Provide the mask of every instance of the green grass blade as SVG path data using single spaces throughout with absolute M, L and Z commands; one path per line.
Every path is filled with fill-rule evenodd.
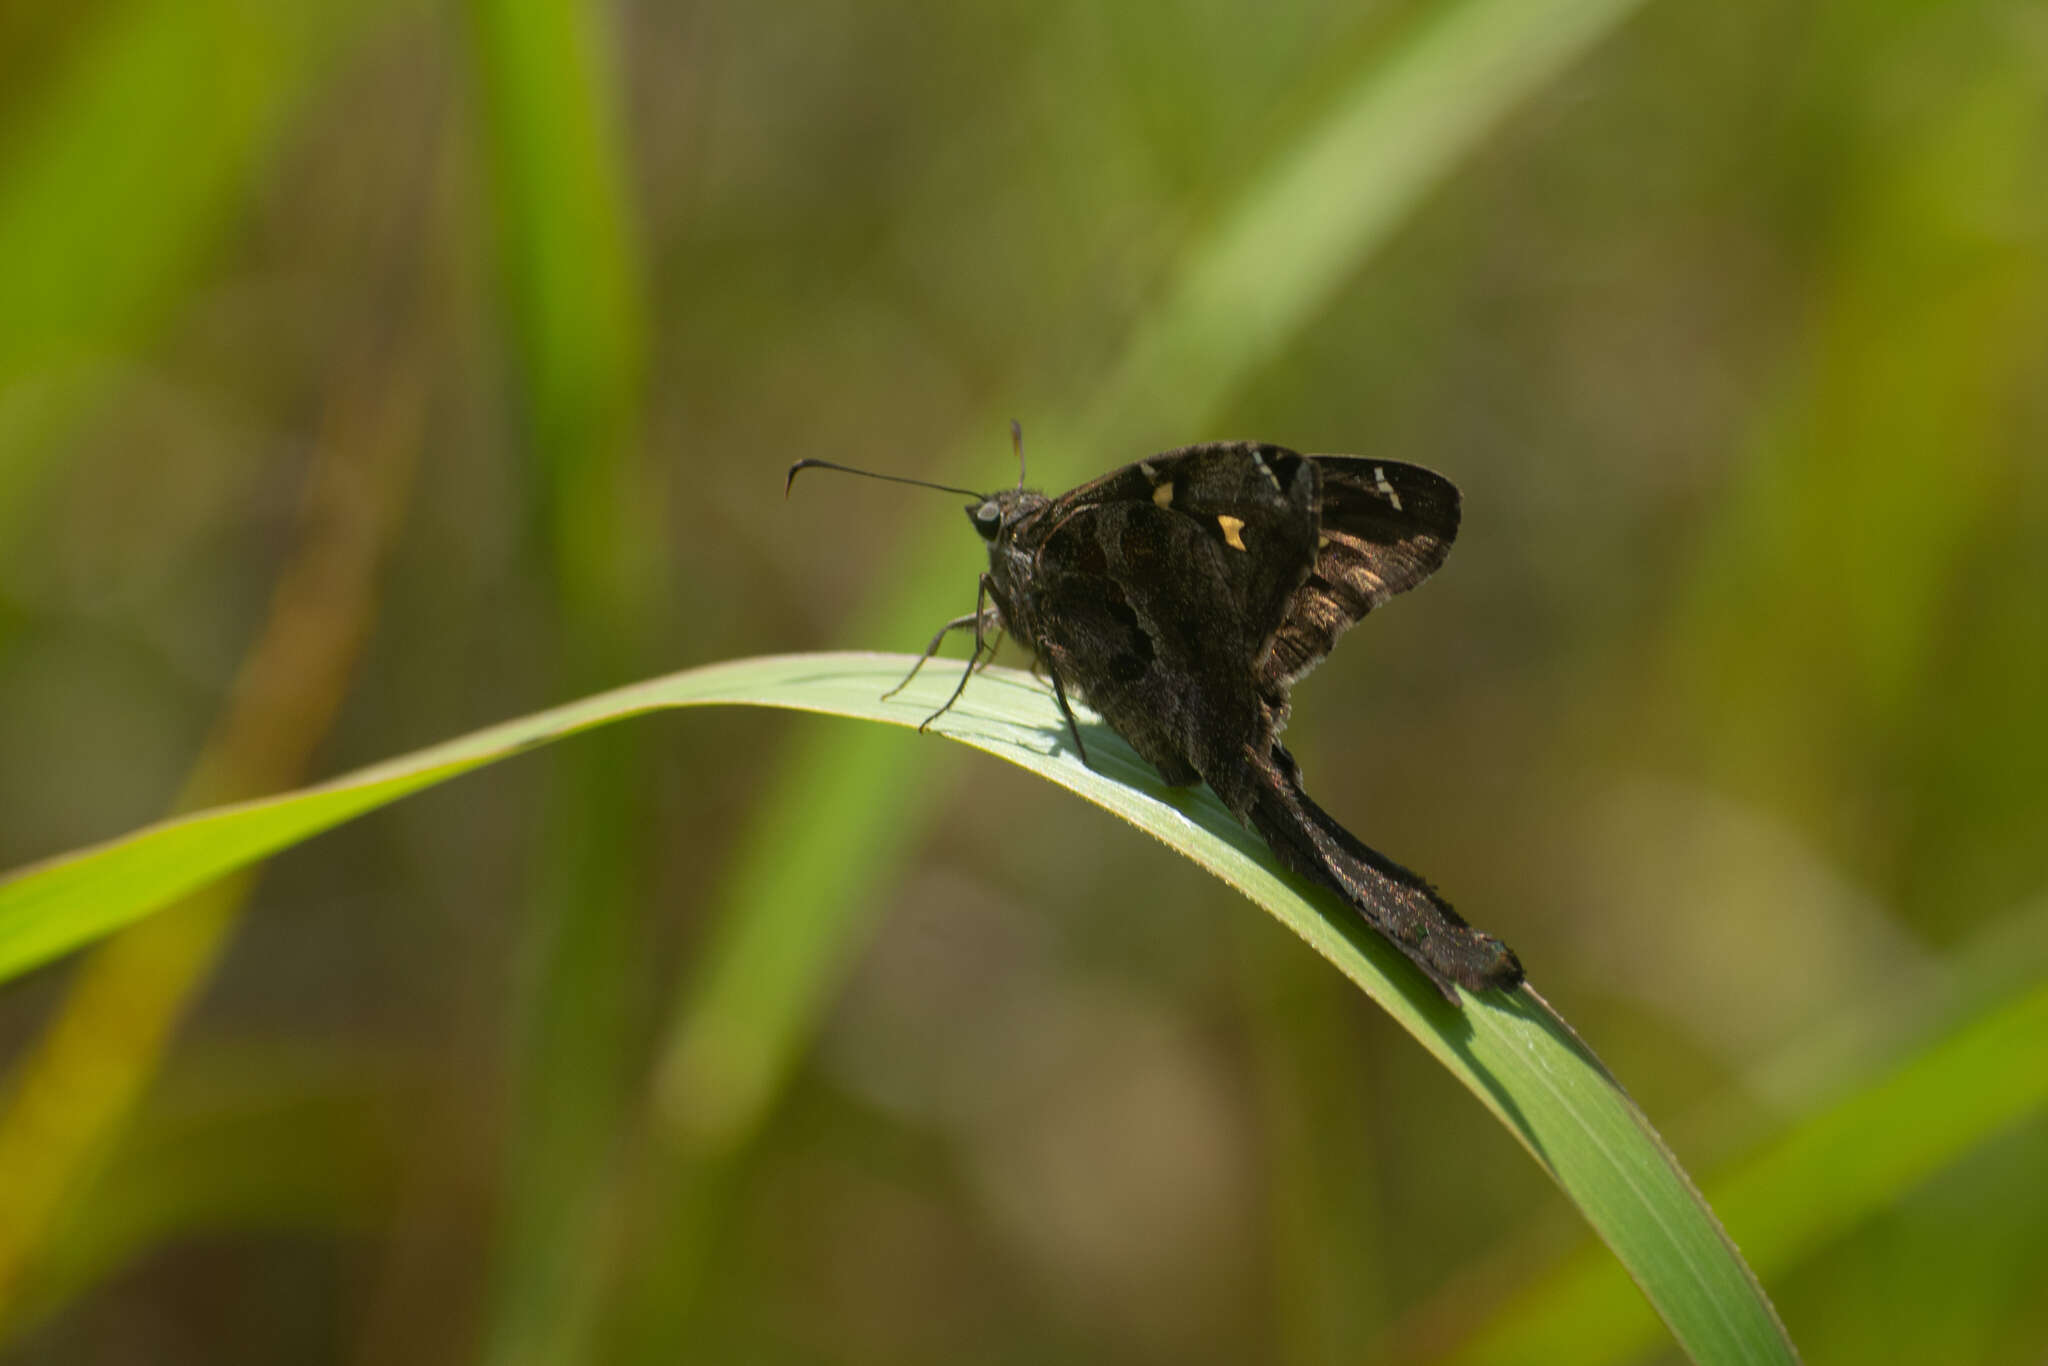
M 1173 293 L 1140 330 L 1115 377 L 1098 396 L 1086 433 L 1091 440 L 1117 445 L 1131 433 L 1155 430 L 1161 414 L 1177 414 L 1194 429 L 1211 420 L 1254 368 L 1275 358 L 1434 187 L 1459 166 L 1502 117 L 1633 12 L 1640 0 L 1468 0 L 1437 5 L 1387 54 L 1364 64 L 1321 120 L 1251 185 L 1193 253 Z
M 523 391 L 524 443 L 537 473 L 535 514 L 545 531 L 560 637 L 554 650 L 562 690 L 578 691 L 642 672 L 641 635 L 659 613 L 646 595 L 660 556 L 637 485 L 646 322 L 620 111 L 626 100 L 613 68 L 606 11 L 577 0 L 473 0 L 468 8 L 478 87 L 477 116 L 490 170 L 499 274 Z M 533 893 L 520 929 L 533 983 L 519 1003 L 513 1089 L 483 1362 L 532 1364 L 585 1359 L 591 1305 L 589 1276 L 609 1152 L 627 1106 L 632 1003 L 641 991 L 640 889 L 648 854 L 645 790 L 651 777 L 644 753 L 610 739 L 563 755 L 551 776 L 545 833 L 534 852 Z
M 389 6 L 322 3 L 270 5 L 227 0 L 137 0 L 95 13 L 93 31 L 0 149 L 0 313 L 0 541 L 32 503 L 31 494 L 94 390 L 90 376 L 173 306 L 214 240 L 238 211 L 250 183 L 307 93 L 321 88 L 311 77 Z
M 2048 1109 L 2048 986 L 2037 986 L 1983 1009 L 1892 1069 L 1792 1128 L 1709 1186 L 1767 1275 L 1788 1271 L 1824 1244 L 1895 1204 L 1914 1187 L 1996 1135 Z M 1569 1359 L 1590 1366 L 1633 1360 L 1655 1344 L 1655 1325 L 1597 1249 L 1589 1249 L 1527 1286 L 1450 1361 L 1469 1366 Z
M 1027 674 L 995 668 L 933 729 L 1030 770 L 1091 800 L 1189 857 L 1267 909 L 1391 1013 L 1494 1114 L 1554 1178 L 1633 1275 L 1686 1350 L 1700 1362 L 1788 1362 L 1796 1359 L 1763 1294 L 1640 1111 L 1531 991 L 1449 1005 L 1394 951 L 1341 906 L 1303 891 L 1205 790 L 1164 788 L 1148 765 L 1098 724 L 1088 734 L 1095 769 L 1077 761 L 1050 695 Z M 79 854 L 41 864 L 0 883 L 0 978 L 78 945 L 211 879 L 411 792 L 566 735 L 647 711 L 714 702 L 774 706 L 915 726 L 943 697 L 951 680 L 931 677 L 885 703 L 878 697 L 910 663 L 901 656 L 843 654 L 772 657 L 715 665 L 624 688 L 494 727 L 300 792 L 169 821 Z

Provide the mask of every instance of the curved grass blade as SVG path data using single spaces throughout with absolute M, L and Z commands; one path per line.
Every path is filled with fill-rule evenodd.
M 1780 1135 L 1709 1185 L 1719 1205 L 1746 1231 L 1751 1253 L 1767 1273 L 1789 1271 L 1821 1247 L 1901 1200 L 1906 1193 L 1997 1135 L 2048 1111 L 2048 986 L 2037 985 L 1961 1019 L 1926 1046 Z M 1590 1366 L 1634 1360 L 1654 1347 L 1656 1328 L 1595 1248 L 1588 1248 L 1527 1285 L 1451 1357 L 1456 1366 L 1503 1366 L 1507 1363 L 1567 1359 Z
M 1390 1012 L 1499 1119 L 1556 1181 L 1634 1276 L 1682 1346 L 1699 1362 L 1791 1362 L 1797 1358 L 1755 1280 L 1644 1117 L 1600 1064 L 1531 990 L 1448 1005 L 1400 956 L 1345 910 L 1275 870 L 1267 853 L 1206 791 L 1170 789 L 1114 735 L 1096 724 L 1086 734 L 1096 768 L 1079 763 L 1051 697 L 1028 673 L 992 668 L 933 729 L 1066 786 L 1166 843 L 1258 902 Z M 952 680 L 931 676 L 886 702 L 877 699 L 911 663 L 905 655 L 835 654 L 768 657 L 708 666 L 599 695 L 491 728 L 298 792 L 168 821 L 104 845 L 29 868 L 0 883 L 0 980 L 92 939 L 232 870 L 412 792 L 566 735 L 659 708 L 719 703 L 773 706 L 915 726 L 950 689 Z

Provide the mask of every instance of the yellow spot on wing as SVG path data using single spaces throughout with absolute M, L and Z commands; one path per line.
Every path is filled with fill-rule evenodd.
M 1240 534 L 1245 524 L 1243 520 L 1227 515 L 1219 515 L 1217 519 L 1222 530 L 1227 544 L 1232 548 L 1241 551 L 1247 550 Z
M 1152 494 L 1152 501 L 1162 509 L 1170 506 L 1175 490 L 1173 482 L 1169 480 L 1156 486 Z

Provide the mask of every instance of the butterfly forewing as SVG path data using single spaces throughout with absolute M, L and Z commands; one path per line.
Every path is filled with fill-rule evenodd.
M 1454 485 L 1431 471 L 1397 462 L 1338 456 L 1315 456 L 1321 475 L 1321 530 L 1313 570 L 1289 598 L 1281 624 L 1258 667 L 1263 682 L 1283 688 L 1300 679 L 1324 659 L 1345 630 L 1388 599 L 1421 583 L 1444 561 L 1459 525 L 1459 496 Z
M 1122 541 L 1139 537 L 1162 545 L 1190 533 L 1220 552 L 1205 557 L 1218 579 L 1211 619 L 1223 603 L 1230 605 L 1231 626 L 1249 630 L 1252 649 L 1261 651 L 1285 618 L 1288 603 L 1305 579 L 1315 556 L 1318 470 L 1314 462 L 1285 448 L 1254 441 L 1187 446 L 1136 463 L 1063 496 L 1049 512 L 1056 529 L 1047 541 L 1086 541 L 1102 527 L 1105 508 L 1125 509 L 1115 520 Z M 1092 561 L 1101 551 L 1084 546 L 1081 552 Z M 1174 569 L 1160 566 L 1170 581 Z
M 1028 626 L 1098 711 L 1171 781 L 1186 781 L 1198 767 L 1223 762 L 1261 724 L 1255 677 L 1246 666 L 1263 652 L 1315 558 L 1317 470 L 1307 459 L 1281 448 L 1232 443 L 1187 448 L 1148 459 L 1062 498 L 1048 512 L 1054 523 L 1035 556 L 1036 599 Z

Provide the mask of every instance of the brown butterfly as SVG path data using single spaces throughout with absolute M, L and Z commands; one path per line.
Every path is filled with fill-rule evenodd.
M 975 628 L 976 647 L 949 709 L 1001 631 L 1028 645 L 1049 677 L 1080 758 L 1087 755 L 1068 695 L 1082 698 L 1172 785 L 1206 781 L 1238 819 L 1265 839 L 1284 865 L 1343 897 L 1455 1002 L 1456 989 L 1514 988 L 1524 977 L 1516 956 L 1499 941 L 1467 925 L 1429 883 L 1360 842 L 1305 795 L 1296 763 L 1280 742 L 1294 684 L 1325 658 L 1344 631 L 1385 600 L 1420 583 L 1442 563 L 1459 526 L 1460 498 L 1454 484 L 1429 470 L 1393 461 L 1338 455 L 1304 455 L 1264 442 L 1192 445 L 1133 463 L 1055 498 L 1022 487 L 974 497 L 967 514 L 990 548 L 975 612 L 947 624 L 924 652 L 929 659 L 952 629 Z M 805 459 L 788 476 L 810 466 L 849 468 Z

